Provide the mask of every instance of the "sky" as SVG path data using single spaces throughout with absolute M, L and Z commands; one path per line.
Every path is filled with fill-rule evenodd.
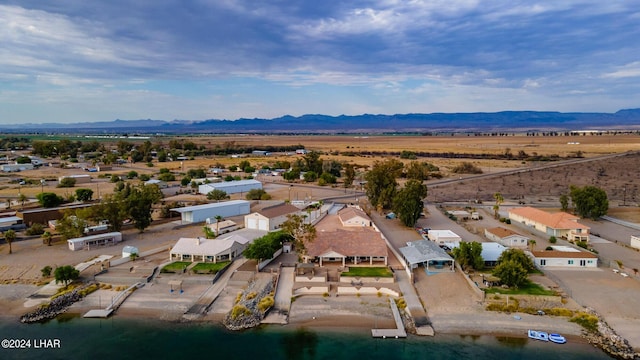
M 640 4 L 635 0 L 488 0 L 328 0 L 322 1 L 300 0 L 0 0 L 0 124 L 93 122 L 120 119 L 187 120 L 261 118 L 310 114 L 343 115 L 451 112 L 489 112 L 507 110 L 572 111 L 614 112 L 620 109 L 640 107 Z

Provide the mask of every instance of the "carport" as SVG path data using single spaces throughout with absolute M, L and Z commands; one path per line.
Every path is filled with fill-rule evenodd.
M 455 272 L 454 259 L 450 256 L 434 242 L 426 240 L 417 240 L 419 241 L 407 242 L 407 246 L 399 249 L 406 263 L 411 269 L 415 269 L 419 265 L 423 265 L 428 273 L 431 272 Z

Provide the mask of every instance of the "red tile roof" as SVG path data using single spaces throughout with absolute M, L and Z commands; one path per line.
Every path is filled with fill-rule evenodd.
M 512 208 L 509 212 L 531 220 L 544 225 L 550 228 L 557 229 L 591 229 L 587 226 L 579 223 L 577 221 L 579 217 L 563 212 L 554 213 L 550 213 L 531 207 Z

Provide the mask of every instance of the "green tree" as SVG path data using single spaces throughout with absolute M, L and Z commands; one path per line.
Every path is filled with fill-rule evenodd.
M 209 239 L 213 239 L 217 237 L 216 233 L 207 225 L 203 226 L 203 231 L 205 235 L 205 238 Z
M 44 278 L 51 276 L 52 269 L 51 266 L 47 265 L 41 269 L 41 273 Z
M 427 187 L 420 181 L 412 179 L 406 182 L 404 188 L 398 191 L 393 200 L 393 209 L 396 215 L 405 226 L 413 227 L 420 216 L 424 209 L 423 199 L 427 196 Z
M 4 235 L 5 241 L 9 246 L 9 254 L 12 254 L 12 243 L 17 237 L 17 236 L 14 230 L 10 229 L 10 230 L 5 231 L 3 235 Z
M 220 215 L 216 215 L 214 218 L 216 219 L 216 235 L 218 235 L 220 234 L 220 230 L 219 229 L 220 223 L 223 219 L 224 218 Z
M 128 214 L 134 222 L 134 226 L 141 234 L 152 223 L 152 206 L 162 199 L 162 193 L 156 184 L 148 185 L 141 184 L 135 187 L 132 187 L 129 196 L 125 198 L 128 209 Z
M 522 265 L 522 264 L 514 260 L 501 261 L 492 272 L 494 276 L 500 278 L 501 282 L 509 287 L 513 287 L 517 288 L 524 284 L 528 281 L 528 272 Z
M 428 171 L 425 165 L 427 163 L 421 163 L 417 161 L 411 161 L 406 167 L 405 173 L 407 179 L 412 179 L 420 181 L 425 181 L 428 177 Z
M 498 260 L 498 264 L 508 261 L 514 261 L 518 263 L 528 272 L 534 271 L 535 267 L 531 259 L 525 254 L 523 250 L 514 248 L 511 248 L 504 251 L 500 256 Z
M 136 171 L 132 170 L 130 171 L 129 171 L 126 175 L 128 179 L 133 179 L 137 177 L 138 177 L 138 173 Z
M 282 231 L 278 231 L 269 233 L 257 239 L 244 250 L 243 254 L 246 258 L 260 261 L 266 259 L 270 259 L 277 250 L 281 248 L 283 243 L 292 240 L 292 237 L 288 234 Z
M 317 174 L 321 174 L 323 171 L 323 161 L 320 156 L 320 153 L 316 151 L 311 151 L 303 156 L 303 160 L 305 165 L 303 170 L 309 172 L 311 171 Z
M 66 265 L 65 266 L 57 267 L 54 272 L 55 283 L 63 282 L 65 286 L 69 283 L 79 278 L 79 270 L 75 269 L 72 265 Z
M 559 196 L 559 201 L 561 205 L 561 211 L 565 212 L 568 211 L 569 207 L 569 197 L 567 194 L 563 194 Z
M 54 193 L 48 192 L 43 192 L 38 194 L 37 193 L 36 197 L 41 206 L 48 208 L 59 206 L 63 201 L 63 198 L 59 196 Z
M 482 251 L 482 245 L 478 242 L 460 242 L 458 247 L 453 248 L 452 251 L 455 259 L 460 265 L 463 269 L 472 268 L 476 270 L 482 270 L 484 267 L 484 260 L 481 255 Z
M 265 197 L 270 197 L 270 195 L 266 193 L 266 191 L 262 189 L 252 189 L 247 192 L 247 193 L 245 197 L 247 200 L 269 200 Z
M 384 162 L 375 161 L 371 170 L 365 174 L 365 179 L 366 183 L 365 188 L 366 194 L 372 206 L 378 209 L 387 209 L 391 207 L 396 193 L 398 184 L 396 180 L 401 173 L 404 166 L 403 163 L 395 159 L 386 159 Z
M 571 201 L 574 205 L 575 211 L 579 216 L 596 220 L 607 213 L 609 204 L 606 192 L 598 187 L 592 186 L 578 187 L 574 186 L 570 186 L 570 193 Z
M 86 188 L 78 188 L 80 189 L 76 189 L 75 193 L 76 195 L 76 199 L 83 202 L 87 202 L 92 200 L 93 192 L 93 190 Z
M 225 191 L 217 189 L 213 189 L 215 190 L 210 191 L 206 196 L 208 200 L 213 200 L 218 201 L 223 200 L 231 198 L 230 197 Z
M 306 248 L 305 244 L 313 242 L 316 237 L 316 230 L 313 225 L 305 222 L 305 216 L 295 214 L 287 215 L 287 220 L 281 225 L 282 231 L 292 237 L 294 246 L 297 252 L 302 256 L 306 256 Z
M 343 167 L 344 169 L 344 177 L 343 181 L 345 189 L 346 188 L 348 188 L 352 186 L 356 176 L 355 167 L 351 164 L 346 163 Z
M 338 181 L 337 180 L 336 176 L 328 172 L 323 172 L 319 178 L 319 185 L 334 184 Z
M 530 247 L 530 251 L 533 251 L 534 249 L 536 244 L 537 244 L 536 240 L 532 239 L 530 239 L 528 240 L 528 244 Z
M 95 210 L 94 217 L 101 220 L 107 220 L 109 231 L 121 231 L 123 222 L 128 216 L 128 207 L 127 202 L 123 200 L 120 193 L 115 193 L 113 194 L 108 194 L 103 197 L 99 205 L 92 207 Z
M 76 216 L 74 212 L 70 210 L 66 210 L 62 218 L 56 221 L 56 230 L 61 236 L 63 240 L 81 237 L 87 224 L 86 220 L 77 216 Z
M 69 177 L 63 177 L 59 182 L 59 183 L 58 187 L 63 188 L 65 188 L 74 187 L 76 183 L 76 179 Z
M 317 180 L 318 178 L 318 176 L 316 172 L 312 171 L 307 171 L 309 172 L 304 173 L 303 177 L 306 182 L 313 182 Z

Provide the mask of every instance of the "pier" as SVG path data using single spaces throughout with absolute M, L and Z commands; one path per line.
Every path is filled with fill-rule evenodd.
M 371 329 L 373 338 L 406 338 L 407 334 L 402 321 L 399 310 L 394 300 L 390 298 L 389 300 L 396 325 L 396 329 Z

